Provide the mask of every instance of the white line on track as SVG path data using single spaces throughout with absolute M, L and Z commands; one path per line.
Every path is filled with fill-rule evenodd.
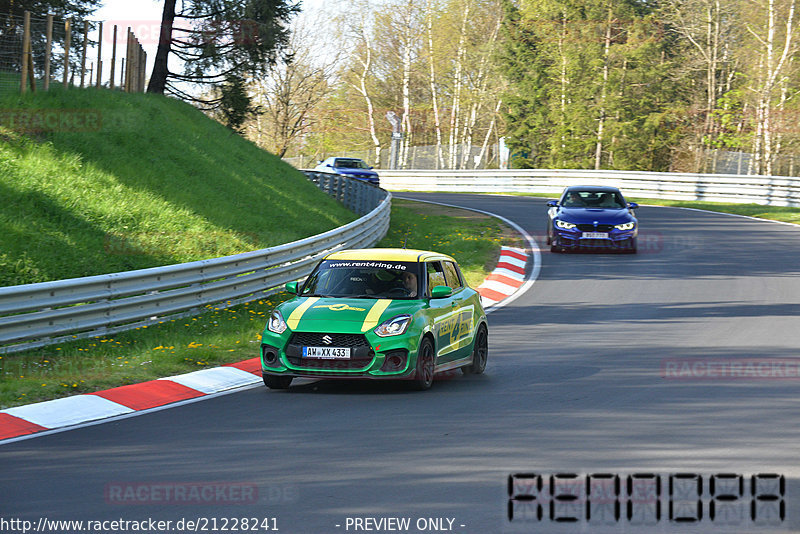
M 639 205 L 643 207 L 650 207 L 674 209 L 684 210 L 698 212 L 731 216 L 747 219 L 760 222 L 774 223 L 795 228 L 796 229 L 800 229 L 800 224 L 774 220 L 738 214 L 735 214 L 717 211 L 696 208 L 673 206 L 668 206 L 644 204 Z
M 509 304 L 519 298 L 533 286 L 539 275 L 541 268 L 541 252 L 535 239 L 516 223 L 504 217 L 494 213 L 483 210 L 456 205 L 412 198 L 398 196 L 394 196 L 394 198 L 416 202 L 421 202 L 476 212 L 491 216 L 501 220 L 513 228 L 525 238 L 528 244 L 533 260 L 533 265 L 531 275 L 519 289 L 517 292 L 500 302 L 491 306 L 486 309 L 486 313 L 488 314 Z

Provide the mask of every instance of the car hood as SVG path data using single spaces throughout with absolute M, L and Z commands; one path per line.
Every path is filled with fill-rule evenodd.
M 367 169 L 346 168 L 336 168 L 335 172 L 344 175 L 360 175 L 379 176 L 374 170 Z
M 562 220 L 576 224 L 587 223 L 591 224 L 595 221 L 601 224 L 619 224 L 635 220 L 628 209 L 613 209 L 591 208 L 562 208 L 559 212 L 557 217 Z
M 278 309 L 291 330 L 316 332 L 362 333 L 372 329 L 384 321 L 401 314 L 413 314 L 425 305 L 424 300 L 400 300 L 386 299 L 297 297 L 280 305 Z

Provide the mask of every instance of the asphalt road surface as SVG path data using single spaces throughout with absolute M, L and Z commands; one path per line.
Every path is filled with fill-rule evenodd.
M 78 531 L 39 520 L 85 520 L 99 532 L 133 531 L 133 521 L 172 521 L 140 525 L 150 532 L 183 530 L 303 533 L 448 531 L 469 533 L 522 532 L 800 532 L 800 228 L 704 212 L 643 206 L 638 210 L 641 230 L 639 254 L 554 254 L 543 251 L 540 277 L 526 294 L 490 315 L 490 355 L 486 375 L 444 377 L 423 394 L 392 384 L 306 380 L 284 392 L 257 387 L 187 405 L 0 446 L 0 532 L 21 532 L 22 519 L 41 531 Z M 513 220 L 544 245 L 545 199 L 535 198 L 433 194 L 403 195 L 488 210 Z

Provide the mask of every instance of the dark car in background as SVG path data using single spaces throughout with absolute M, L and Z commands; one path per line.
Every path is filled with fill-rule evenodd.
M 331 157 L 319 162 L 319 163 L 313 170 L 317 171 L 334 173 L 364 181 L 376 186 L 380 185 L 378 174 L 361 159 L 344 157 Z
M 547 201 L 548 211 L 547 241 L 553 253 L 568 250 L 595 249 L 616 250 L 633 253 L 637 252 L 638 222 L 633 211 L 638 205 L 625 200 L 619 189 L 607 186 L 570 186 L 564 190 L 559 200 Z

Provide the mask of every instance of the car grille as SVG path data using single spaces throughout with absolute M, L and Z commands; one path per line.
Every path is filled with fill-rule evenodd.
M 369 343 L 363 334 L 352 334 L 304 332 L 294 332 L 290 338 L 289 345 L 313 346 L 350 347 L 350 348 L 363 347 L 370 347 Z M 327 335 L 332 341 L 326 343 L 322 338 Z
M 614 227 L 614 225 L 599 224 L 596 226 L 592 224 L 578 224 L 577 227 L 580 231 L 585 232 L 607 232 L 611 231 Z
M 309 369 L 328 371 L 362 369 L 368 366 L 374 358 L 374 353 L 365 336 L 361 334 L 350 334 L 315 332 L 294 332 L 290 338 L 285 350 L 288 362 L 293 366 Z M 302 357 L 303 346 L 332 347 L 346 347 L 351 349 L 351 357 L 347 360 L 319 359 Z M 326 335 L 332 340 L 327 344 L 323 339 Z

